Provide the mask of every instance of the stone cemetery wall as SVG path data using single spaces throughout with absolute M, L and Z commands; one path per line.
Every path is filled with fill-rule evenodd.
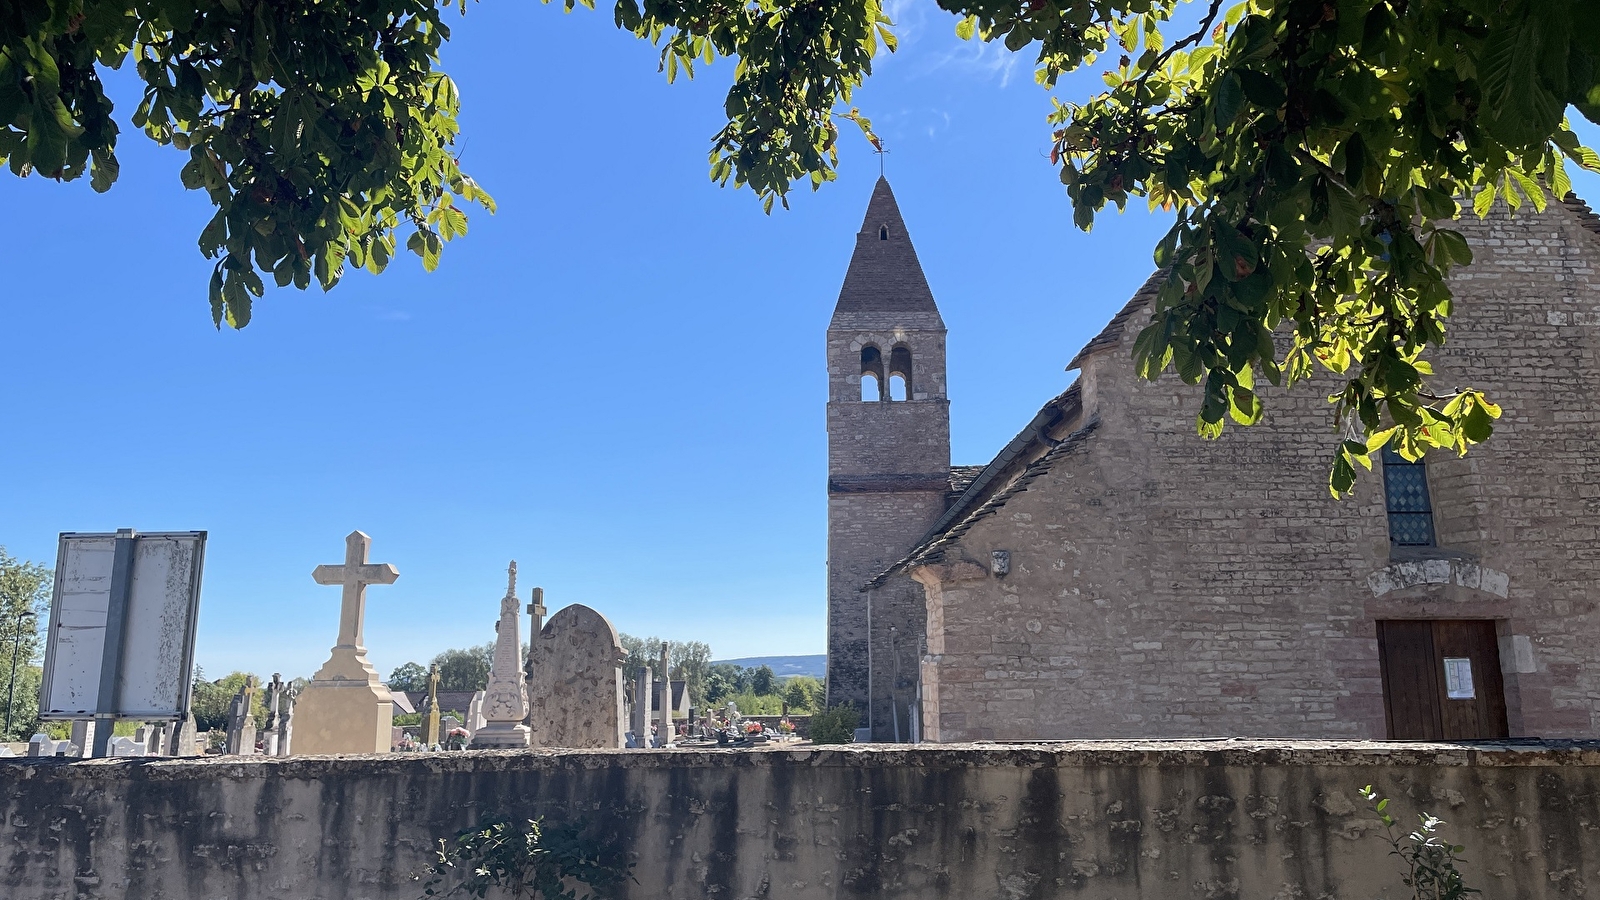
M 421 896 L 407 875 L 423 863 L 433 842 L 483 818 L 536 816 L 585 821 L 629 847 L 637 864 L 627 900 L 682 898 L 901 898 L 965 900 L 1081 897 L 1085 900 L 1378 899 L 1407 897 L 1377 826 L 1356 791 L 1369 782 L 1395 797 L 1390 810 L 1408 824 L 1419 809 L 1444 817 L 1449 839 L 1466 845 L 1468 882 L 1495 900 L 1537 900 L 1583 896 L 1600 877 L 1600 743 L 1489 746 L 1230 742 L 968 745 L 934 748 L 845 747 L 736 751 L 529 751 L 274 759 L 11 761 L 0 764 L 0 897 L 141 900 L 386 900 Z

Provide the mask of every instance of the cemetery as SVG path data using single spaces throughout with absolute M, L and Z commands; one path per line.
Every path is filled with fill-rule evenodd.
M 1300 898 L 1308 885 L 1324 897 L 1393 896 L 1393 872 L 1371 862 L 1385 851 L 1381 823 L 1360 790 L 1371 784 L 1405 808 L 1475 823 L 1469 834 L 1477 879 L 1497 896 L 1542 899 L 1579 896 L 1585 873 L 1596 864 L 1591 823 L 1600 821 L 1600 744 L 1532 741 L 1454 745 L 1229 740 L 1158 742 L 830 746 L 804 740 L 813 717 L 743 717 L 734 701 L 663 727 L 660 712 L 688 702 L 651 671 L 668 672 L 666 643 L 631 686 L 622 682 L 626 652 L 606 616 L 579 604 L 548 616 L 539 587 L 522 604 L 513 561 L 498 611 L 490 672 L 465 721 L 440 714 L 438 666 L 430 670 L 418 740 L 389 725 L 398 701 L 375 675 L 363 642 L 367 587 L 395 582 L 397 567 L 369 561 L 371 538 L 354 531 L 343 564 L 316 566 L 315 583 L 341 587 L 339 627 L 330 659 L 301 690 L 247 676 L 229 705 L 226 738 L 213 754 L 197 744 L 193 716 L 148 721 L 131 737 L 97 738 L 95 731 L 117 721 L 94 691 L 70 694 L 82 706 L 68 741 L 35 735 L 24 758 L 0 766 L 0 896 L 13 897 L 287 900 L 333 896 L 396 900 L 420 897 L 435 847 L 483 823 L 533 820 L 583 836 L 618 872 L 606 897 L 787 897 L 1020 898 L 1088 894 L 1117 900 L 1167 896 Z M 56 608 L 94 609 L 85 599 L 96 584 L 131 608 L 182 609 L 194 585 L 166 576 L 155 594 L 134 578 L 125 597 L 115 588 L 118 566 L 100 580 L 73 575 L 77 557 L 68 551 Z M 50 645 L 48 670 L 59 674 L 106 650 L 80 628 L 73 645 Z M 91 552 L 155 559 L 126 531 L 83 540 Z M 142 655 L 125 637 L 145 626 L 130 614 L 123 621 L 125 655 Z M 113 693 L 121 704 L 139 683 L 121 662 L 125 687 Z M 258 735 L 251 709 L 263 694 L 267 725 Z M 147 715 L 161 691 L 148 688 L 138 708 Z M 534 637 L 521 653 L 522 615 Z M 42 708 L 61 707 L 55 688 Z
M 6 0 L 0 4 L 0 148 L 8 221 L 0 378 L 8 403 L 0 545 L 0 900 L 1600 900 L 1600 215 L 1578 194 L 1599 189 L 1600 45 L 1595 0 L 1034 0 L 1011 4 L 875 0 L 565 4 L 302 0 Z M 152 172 L 192 192 L 182 201 L 147 190 Z M 723 192 L 679 181 L 683 154 Z M 1015 102 L 1028 73 L 1047 95 Z M 203 210 L 198 246 L 179 222 Z

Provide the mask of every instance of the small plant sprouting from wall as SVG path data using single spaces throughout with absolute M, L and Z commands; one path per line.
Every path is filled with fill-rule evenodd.
M 484 898 L 492 888 L 519 900 L 603 900 L 612 889 L 631 878 L 632 863 L 624 863 L 617 847 L 587 837 L 581 825 L 546 826 L 539 820 L 486 823 L 459 833 L 452 842 L 440 838 L 434 862 L 415 878 L 424 882 L 424 900 L 457 896 Z
M 1403 863 L 1402 879 L 1416 900 L 1464 900 L 1470 895 L 1482 892 L 1466 885 L 1457 865 L 1464 847 L 1446 842 L 1438 834 L 1439 827 L 1446 823 L 1431 814 L 1420 814 L 1418 827 L 1402 837 L 1397 829 L 1397 820 L 1386 812 L 1390 799 L 1381 796 L 1371 784 L 1359 791 L 1386 829 L 1386 838 L 1392 847 L 1391 855 L 1399 857 Z

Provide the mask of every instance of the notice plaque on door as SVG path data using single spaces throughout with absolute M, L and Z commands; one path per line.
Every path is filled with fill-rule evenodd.
M 1445 657 L 1443 661 L 1445 670 L 1447 695 L 1447 699 L 1475 699 L 1476 695 L 1473 681 L 1471 659 L 1464 657 Z

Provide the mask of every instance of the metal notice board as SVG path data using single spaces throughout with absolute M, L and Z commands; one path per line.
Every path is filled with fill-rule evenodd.
M 184 718 L 189 714 L 195 634 L 206 532 L 138 533 L 126 528 L 113 534 L 62 533 L 60 539 L 40 695 L 41 719 L 122 718 L 149 721 Z M 109 725 L 95 729 L 110 735 Z

